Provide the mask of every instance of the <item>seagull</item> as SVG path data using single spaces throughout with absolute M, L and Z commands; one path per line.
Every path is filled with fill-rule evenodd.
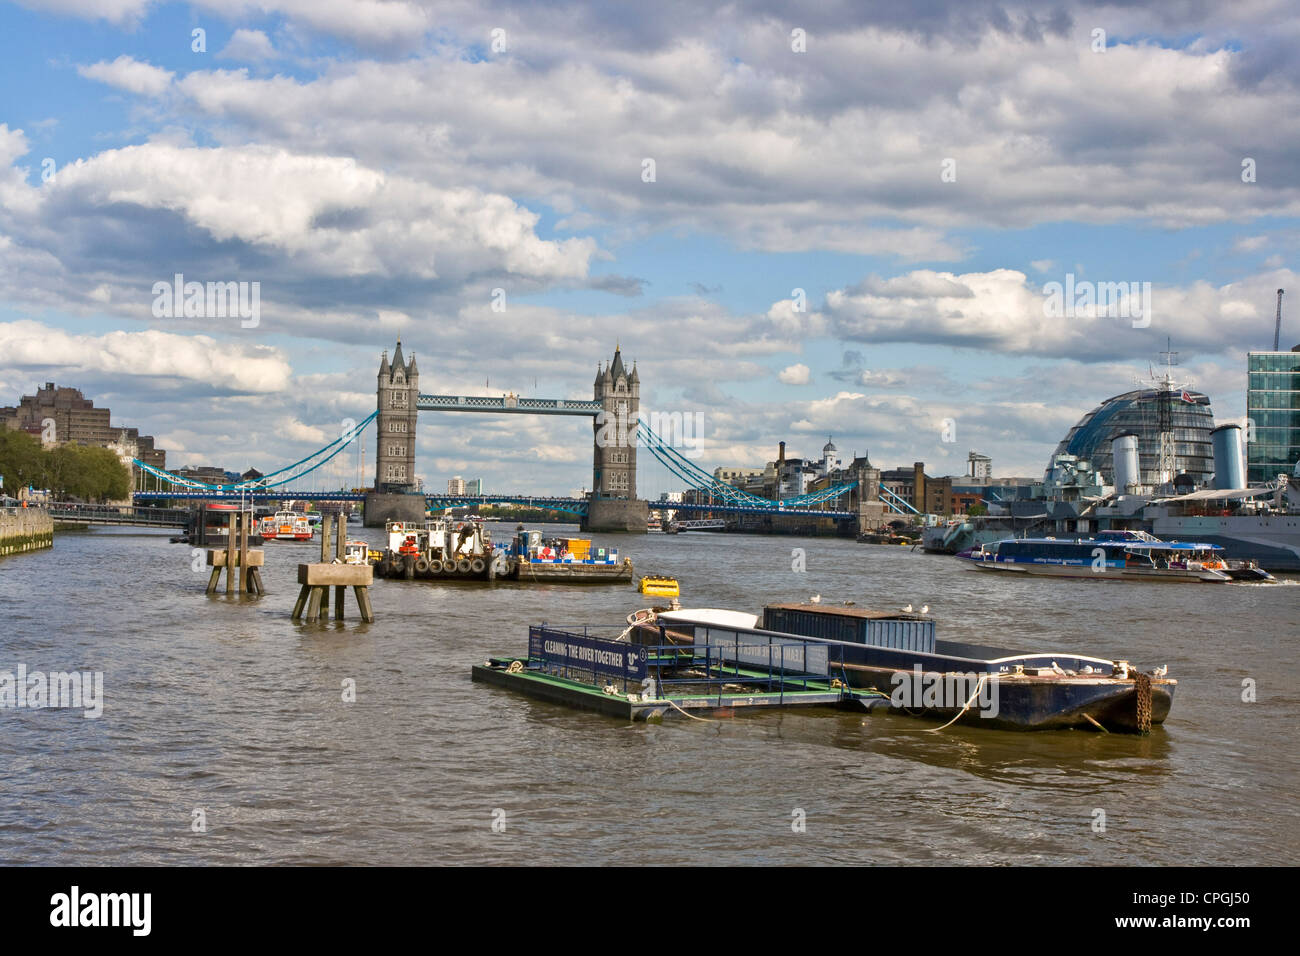
M 904 613 L 913 613 L 913 607 L 910 603 L 901 609 Z
M 1066 672 L 1060 667 L 1056 661 L 1052 661 L 1051 667 L 1056 674 L 1061 676 L 1065 676 Z
M 1085 665 L 1081 673 L 1087 674 L 1091 674 L 1095 672 L 1095 669 L 1090 665 Z
M 929 604 L 923 605 L 921 609 L 920 608 L 920 613 L 924 615 L 929 613 Z
M 817 604 L 821 602 L 821 594 L 817 594 L 810 597 L 810 603 Z
M 1152 675 L 1156 677 L 1163 677 L 1167 675 L 1168 671 L 1168 665 L 1163 665 L 1152 670 Z

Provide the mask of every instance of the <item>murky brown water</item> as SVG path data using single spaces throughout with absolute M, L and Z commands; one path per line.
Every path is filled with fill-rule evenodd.
M 0 860 L 10 864 L 293 863 L 1064 863 L 1222 864 L 1299 863 L 1300 586 L 1228 586 L 1005 579 L 972 572 L 953 559 L 843 541 L 715 535 L 610 537 L 644 571 L 674 574 L 683 582 L 683 604 L 745 608 L 811 596 L 889 607 L 928 603 L 944 637 L 1035 649 L 1067 649 L 1168 667 L 1180 683 L 1170 720 L 1148 738 L 1073 731 L 1031 734 L 957 728 L 935 736 L 910 718 L 830 712 L 757 713 L 723 721 L 635 725 L 537 702 L 470 682 L 470 664 L 525 648 L 528 623 L 614 624 L 644 600 L 630 587 L 494 587 L 377 581 L 375 625 L 345 624 L 293 625 L 296 563 L 318 554 L 318 545 L 268 543 L 267 596 L 254 601 L 204 596 L 205 574 L 190 571 L 190 550 L 157 535 L 112 529 L 58 536 L 54 550 L 0 560 L 0 669 L 103 670 L 106 702 L 101 720 L 85 720 L 78 711 L 0 709 Z M 807 573 L 791 572 L 793 547 L 807 549 Z M 1258 681 L 1258 702 L 1242 703 L 1242 680 Z M 206 813 L 207 833 L 191 832 L 194 809 Z M 357 703 L 343 703 L 341 685 L 355 679 Z M 1093 832 L 1094 809 L 1106 811 L 1106 833 Z M 795 810 L 806 814 L 806 833 L 792 831 Z M 492 829 L 495 810 L 504 810 L 505 832 Z

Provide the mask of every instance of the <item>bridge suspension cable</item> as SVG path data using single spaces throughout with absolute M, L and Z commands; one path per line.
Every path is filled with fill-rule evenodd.
M 922 513 L 903 498 L 893 492 L 881 482 L 880 487 L 881 499 L 887 507 L 895 513 L 904 515 L 908 513 L 918 515 Z
M 718 479 L 689 460 L 650 428 L 643 420 L 638 420 L 636 436 L 651 452 L 657 460 L 690 486 L 699 488 L 728 503 L 768 509 L 812 505 L 840 497 L 858 486 L 856 481 L 836 485 L 826 489 L 777 501 L 754 495 Z
M 193 489 L 228 492 L 265 489 L 279 487 L 304 477 L 329 462 L 347 447 L 379 415 L 376 410 L 344 434 L 302 459 L 259 478 L 224 485 L 207 483 L 166 472 L 137 459 L 132 459 L 135 465 L 145 472 L 171 484 Z M 296 472 L 281 480 L 272 482 L 267 479 L 290 472 L 320 456 L 334 447 L 330 454 L 304 469 Z

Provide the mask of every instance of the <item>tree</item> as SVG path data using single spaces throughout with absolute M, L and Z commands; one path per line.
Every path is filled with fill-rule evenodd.
M 60 445 L 50 450 L 44 449 L 39 441 L 25 432 L 0 427 L 0 475 L 4 475 L 6 491 L 13 495 L 26 486 L 48 488 L 57 497 L 71 497 L 96 501 L 125 499 L 131 491 L 131 474 L 114 452 L 106 448 L 69 444 Z
M 72 497 L 90 501 L 125 498 L 130 492 L 130 475 L 115 454 L 110 449 L 70 444 L 57 447 L 49 453 L 46 474 L 51 489 L 58 497 Z
M 41 484 L 45 465 L 45 454 L 39 441 L 26 432 L 0 427 L 0 473 L 4 478 L 6 491 L 15 497 L 20 489 L 35 484 Z
M 130 473 L 115 453 L 108 448 L 88 447 L 83 449 L 83 460 L 85 461 L 89 496 L 99 500 L 119 500 L 127 497 L 131 489 L 131 480 Z

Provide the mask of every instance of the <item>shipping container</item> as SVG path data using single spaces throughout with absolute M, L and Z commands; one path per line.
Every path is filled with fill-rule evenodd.
M 809 605 L 770 605 L 764 608 L 762 629 L 784 633 L 827 640 L 843 641 L 933 654 L 935 648 L 935 621 L 925 618 L 852 608 L 821 608 Z

